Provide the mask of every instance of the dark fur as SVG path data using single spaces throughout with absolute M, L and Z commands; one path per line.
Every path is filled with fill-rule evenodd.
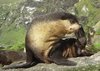
M 26 54 L 22 52 L 11 51 L 7 50 L 0 50 L 0 64 L 4 65 L 8 65 L 16 61 L 23 60 L 25 60 L 26 56 Z
M 51 45 L 53 46 L 51 50 L 50 51 L 47 56 L 49 59 L 49 63 L 53 62 L 60 65 L 75 65 L 77 64 L 71 61 L 65 60 L 67 59 L 62 56 L 63 48 L 60 48 L 66 45 L 64 44 L 66 43 L 70 43 L 66 40 L 62 40 L 60 37 L 58 41 L 57 41 L 53 44 Z M 38 52 L 33 52 L 34 48 L 33 50 L 34 46 L 32 47 L 31 48 L 30 42 L 31 42 L 29 38 L 27 37 L 32 34 L 26 34 L 26 40 L 25 38 L 26 42 L 25 40 L 26 54 L 27 56 L 26 63 L 24 64 L 12 66 L 4 67 L 4 69 L 11 68 L 26 68 L 36 65 L 37 63 L 44 62 L 40 56 L 40 59 L 37 55 L 33 54 Z M 30 25 L 29 29 L 33 27 L 31 26 L 34 26 L 36 22 L 38 25 L 37 21 L 38 22 L 46 21 L 44 22 L 48 21 L 52 21 L 63 20 L 68 20 L 72 23 L 71 24 L 75 23 L 79 24 L 77 19 L 76 16 L 73 15 L 68 13 L 62 12 L 56 12 L 54 13 L 49 14 L 45 15 L 44 15 L 37 17 L 35 19 L 34 18 L 32 22 L 34 23 Z M 48 22 L 47 24 L 49 25 Z M 45 27 L 44 29 L 46 30 Z M 28 30 L 27 33 L 29 32 Z M 58 29 L 60 29 L 59 27 Z M 57 35 L 59 35 L 58 33 Z M 43 52 L 45 52 L 44 50 Z M 42 26 L 42 23 L 41 24 Z M 48 61 L 47 62 L 48 64 Z
M 82 26 L 75 34 L 76 34 L 77 39 L 75 40 L 76 39 L 71 39 L 75 42 L 69 42 L 71 43 L 70 45 L 67 41 L 66 44 L 66 46 L 65 44 L 63 48 L 65 48 L 63 52 L 62 52 L 64 57 L 66 58 L 73 57 L 87 56 L 89 56 L 93 55 L 93 53 L 86 49 L 87 40 L 85 32 Z M 66 40 L 68 40 L 67 38 Z M 73 48 L 74 48 L 74 49 L 73 50 Z
M 84 30 L 82 26 L 79 30 L 79 31 L 76 32 L 77 39 L 78 37 L 76 44 L 75 42 L 75 47 L 80 49 L 81 50 L 80 54 L 77 53 L 78 56 L 90 56 L 94 54 L 90 51 L 86 49 L 87 41 L 86 35 Z
M 76 16 L 69 13 L 61 12 L 53 12 L 55 13 L 51 13 L 44 15 L 42 15 L 38 17 L 35 17 L 32 22 L 36 22 L 47 21 L 53 21 L 60 20 L 64 20 L 68 19 L 69 21 L 73 23 L 77 22 L 78 23 L 77 17 Z

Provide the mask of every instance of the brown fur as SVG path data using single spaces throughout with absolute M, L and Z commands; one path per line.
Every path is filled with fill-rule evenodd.
M 67 20 L 62 21 L 64 20 L 59 20 L 57 21 L 50 21 L 46 22 L 41 22 L 33 26 L 31 24 L 32 27 L 28 32 L 27 36 L 29 40 L 30 43 L 28 44 L 31 49 L 33 50 L 34 54 L 38 56 L 38 58 L 45 62 L 45 61 L 48 62 L 45 60 L 48 60 L 48 57 L 47 57 L 49 53 L 49 52 L 53 47 L 53 45 L 51 45 L 60 39 L 66 35 L 64 34 L 68 34 L 74 32 L 74 31 L 75 30 L 71 31 L 68 29 L 67 28 L 67 32 L 65 26 L 63 24 L 69 23 L 69 24 L 71 23 Z M 42 25 L 40 24 L 42 23 Z
M 76 57 L 77 56 L 75 47 L 74 46 L 70 46 L 66 48 L 65 47 L 63 54 L 63 55 L 65 58 L 69 58 Z
M 64 58 L 63 58 L 61 54 L 62 54 L 62 49 L 64 48 L 60 48 L 65 45 L 65 40 L 62 40 L 63 36 L 64 38 L 66 34 L 74 33 L 80 28 L 80 24 L 79 24 L 77 19 L 76 16 L 73 15 L 68 13 L 62 12 L 56 12 L 54 13 L 53 13 L 37 17 L 34 20 L 33 18 L 32 24 L 30 24 L 29 28 L 26 35 L 25 43 L 26 49 L 26 53 L 27 57 L 26 64 L 22 65 L 15 66 L 5 67 L 6 68 L 20 68 L 18 67 L 23 68 L 30 67 L 40 62 L 50 63 L 53 62 L 57 64 L 64 65 L 74 65 L 72 64 L 76 65 L 75 63 L 71 64 L 73 62 L 69 61 L 68 61 Z
M 8 65 L 16 61 L 23 60 L 25 60 L 26 56 L 26 54 L 22 52 L 11 51 L 7 50 L 0 50 L 0 64 L 4 65 Z

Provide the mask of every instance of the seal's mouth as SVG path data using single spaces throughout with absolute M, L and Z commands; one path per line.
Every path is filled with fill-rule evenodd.
M 74 33 L 70 33 L 72 34 L 67 34 L 61 39 L 64 40 L 68 40 L 73 39 L 77 39 L 77 38 Z

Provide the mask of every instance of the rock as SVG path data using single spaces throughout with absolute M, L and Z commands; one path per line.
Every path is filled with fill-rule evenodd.
M 97 53 L 89 57 L 83 57 L 71 58 L 67 59 L 75 62 L 78 64 L 75 66 L 69 66 L 57 65 L 53 63 L 50 64 L 40 63 L 35 66 L 29 68 L 23 69 L 13 69 L 3 70 L 1 69 L 0 71 L 68 71 L 66 70 L 71 71 L 82 71 L 80 70 L 84 71 L 82 70 L 87 71 L 87 69 L 90 69 L 90 71 L 94 71 L 95 70 L 99 71 L 100 67 L 99 69 L 100 63 L 100 52 Z
M 93 0 L 91 1 L 93 5 L 97 8 L 100 8 L 100 0 Z
M 93 27 L 95 31 L 95 34 L 92 38 L 92 42 L 98 44 L 100 43 L 100 21 L 98 21 Z M 99 47 L 99 46 L 98 45 L 98 47 Z
M 98 30 L 100 31 L 100 21 L 96 23 L 93 27 L 95 31 L 99 31 Z

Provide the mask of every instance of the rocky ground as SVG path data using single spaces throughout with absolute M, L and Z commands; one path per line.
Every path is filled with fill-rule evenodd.
M 75 66 L 67 66 L 57 65 L 53 63 L 51 64 L 46 64 L 42 63 L 38 64 L 37 65 L 30 68 L 24 69 L 10 69 L 4 70 L 0 68 L 0 71 L 68 71 L 66 70 L 71 71 L 100 71 L 100 52 L 96 53 L 93 55 L 89 57 L 82 57 L 72 58 L 68 59 L 71 60 L 77 63 L 77 65 Z

